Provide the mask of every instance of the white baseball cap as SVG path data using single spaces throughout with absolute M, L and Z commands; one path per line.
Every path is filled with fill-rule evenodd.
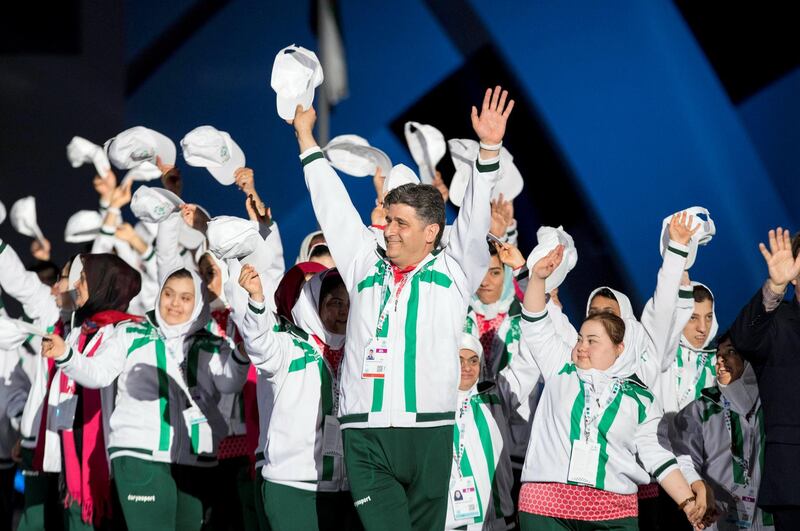
M 11 224 L 17 232 L 26 236 L 35 238 L 43 242 L 44 237 L 37 223 L 36 203 L 34 196 L 27 196 L 16 201 L 12 206 L 9 215 Z
M 93 164 L 98 175 L 104 178 L 111 168 L 109 160 L 103 148 L 82 137 L 74 136 L 67 146 L 67 157 L 73 168 L 77 168 L 84 164 L 89 163 Z
M 711 217 L 709 211 L 702 207 L 696 206 L 674 213 L 679 214 L 685 211 L 688 216 L 693 216 L 692 229 L 699 223 L 701 228 L 693 235 L 688 245 L 689 249 L 685 267 L 686 270 L 690 269 L 696 260 L 698 246 L 703 245 L 707 245 L 712 239 L 716 232 L 714 221 Z M 662 229 L 660 243 L 660 252 L 663 258 L 670 240 L 669 233 L 669 225 L 672 215 L 665 217 L 662 223 Z
M 273 65 L 271 76 L 271 86 L 277 95 L 277 108 L 279 116 L 285 120 L 294 120 L 297 105 L 302 105 L 303 110 L 307 110 L 312 105 L 314 97 L 314 91 L 323 81 L 324 77 L 321 65 L 315 53 L 302 47 L 293 44 L 283 49 L 276 55 Z
M 157 155 L 161 160 L 163 164 L 174 165 L 176 158 L 176 146 L 168 137 L 154 130 L 141 126 L 136 126 L 120 133 L 115 137 L 106 141 L 104 147 L 110 161 L 117 167 L 121 169 L 131 169 L 146 161 L 155 164 Z
M 479 142 L 469 139 L 452 139 L 447 142 L 456 172 L 453 177 L 449 189 L 449 198 L 455 205 L 460 206 L 468 183 L 472 176 L 473 165 L 479 154 Z M 492 198 L 498 198 L 501 192 L 506 200 L 511 200 L 521 193 L 524 183 L 521 174 L 513 162 L 513 156 L 503 146 L 500 151 L 500 168 L 499 172 L 500 178 L 494 186 L 492 193 Z
M 559 265 L 545 281 L 545 290 L 549 292 L 559 287 L 564 280 L 566 276 L 575 266 L 577 262 L 578 256 L 573 239 L 561 226 L 555 228 L 547 226 L 541 226 L 537 232 L 538 245 L 532 250 L 527 260 L 528 271 L 532 271 L 535 264 L 560 244 L 564 246 L 563 257 Z
M 207 235 L 209 243 L 209 251 L 221 260 L 232 259 L 238 259 L 241 264 L 252 264 L 258 272 L 263 273 L 268 268 L 270 251 L 269 247 L 259 232 L 258 223 L 253 221 L 231 216 L 217 216 L 208 223 Z
M 82 243 L 94 240 L 97 236 L 103 223 L 103 219 L 99 212 L 92 210 L 80 210 L 71 216 L 67 222 L 65 228 L 65 241 L 69 243 Z
M 143 186 L 138 188 L 132 197 L 130 206 L 132 211 L 136 217 L 143 221 L 151 223 L 159 223 L 183 205 L 184 201 L 170 191 L 163 188 Z
M 148 161 L 145 161 L 130 170 L 124 176 L 122 183 L 129 181 L 149 182 L 150 181 L 161 178 L 162 174 L 161 170 L 153 163 Z
M 393 167 L 386 178 L 383 183 L 383 192 L 384 196 L 393 189 L 405 184 L 420 184 L 420 179 L 410 168 L 403 164 L 398 164 Z
M 3 203 L 0 200 L 0 223 L 1 225 L 6 218 L 7 214 L 6 209 Z
M 443 134 L 433 126 L 410 121 L 405 123 L 404 130 L 405 138 L 413 159 L 417 164 L 420 170 L 420 176 L 423 183 L 427 184 L 431 184 L 435 176 L 435 170 L 436 166 L 444 156 L 446 152 L 446 146 Z
M 381 172 L 384 177 L 388 175 L 392 168 L 391 160 L 383 151 L 369 145 L 367 140 L 357 135 L 348 134 L 335 137 L 323 148 L 323 152 L 333 167 L 351 176 L 362 177 L 375 175 L 377 166 L 381 168 Z
M 229 185 L 235 182 L 234 174 L 236 170 L 245 166 L 245 157 L 243 152 L 226 131 L 220 131 L 209 125 L 203 125 L 196 128 L 186 134 L 180 143 L 185 161 L 191 166 L 200 167 L 205 167 L 217 181 L 224 185 Z

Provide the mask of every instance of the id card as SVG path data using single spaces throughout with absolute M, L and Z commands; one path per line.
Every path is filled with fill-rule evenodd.
M 735 507 L 731 506 L 729 510 L 728 521 L 735 523 L 739 529 L 748 529 L 752 527 L 756 509 L 756 496 L 754 488 L 750 486 L 735 485 L 732 493 Z
M 343 444 L 340 426 L 337 418 L 326 414 L 323 427 L 323 455 L 328 456 L 343 457 Z
M 191 406 L 183 411 L 185 424 L 189 431 L 193 444 L 196 444 L 196 454 L 202 454 L 211 453 L 213 449 L 213 444 L 211 428 L 205 416 L 198 406 Z
M 574 440 L 569 465 L 568 480 L 575 483 L 595 487 L 598 468 L 599 464 L 600 446 L 596 443 L 587 442 L 582 440 Z
M 388 345 L 388 341 L 384 338 L 374 338 L 365 349 L 362 370 L 362 379 L 375 378 L 385 378 L 389 352 Z
M 471 475 L 454 480 L 451 480 L 451 485 L 449 493 L 450 502 L 452 506 L 454 519 L 458 520 L 467 519 L 473 519 L 481 516 L 481 509 L 478 502 L 478 497 L 474 479 Z
M 59 401 L 55 409 L 55 415 L 48 419 L 48 423 L 51 423 L 52 429 L 55 431 L 69 430 L 73 429 L 74 420 L 76 413 L 78 397 L 71 393 L 59 393 Z M 43 407 L 48 407 L 46 402 Z

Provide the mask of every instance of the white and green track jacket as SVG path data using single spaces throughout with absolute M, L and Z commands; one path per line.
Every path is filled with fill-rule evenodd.
M 755 374 L 748 364 L 743 377 L 727 386 L 704 388 L 698 398 L 685 407 L 673 418 L 670 431 L 670 441 L 684 475 L 690 483 L 703 478 L 711 485 L 721 516 L 711 528 L 723 531 L 732 531 L 740 529 L 736 521 L 738 517 L 734 496 L 752 488 L 755 497 L 758 493 L 764 461 L 765 449 L 764 421 Z M 753 530 L 772 530 L 774 525 L 772 515 L 756 507 L 749 522 Z
M 110 422 L 108 449 L 110 459 L 121 456 L 129 456 L 152 461 L 202 466 L 213 465 L 216 461 L 215 453 L 221 439 L 227 434 L 228 426 L 217 407 L 220 393 L 238 393 L 246 379 L 249 362 L 237 357 L 226 341 L 202 329 L 187 336 L 183 342 L 183 359 L 179 360 L 169 352 L 156 324 L 154 313 L 149 312 L 146 321 L 118 323 L 113 334 L 105 338 L 93 357 L 87 358 L 69 350 L 56 362 L 60 369 L 82 386 L 89 388 L 104 388 L 117 380 L 117 398 Z M 190 405 L 189 395 L 203 413 L 210 429 L 205 429 L 202 423 L 188 421 L 183 415 Z
M 557 335 L 552 321 L 547 318 L 547 310 L 534 314 L 523 310 L 522 336 L 527 348 L 521 348 L 517 358 L 527 364 L 537 363 L 545 382 L 544 389 L 536 413 L 522 475 L 523 482 L 554 482 L 567 484 L 573 442 L 579 439 L 585 440 L 587 396 L 589 407 L 589 442 L 599 444 L 599 461 L 594 484 L 596 488 L 620 494 L 635 494 L 638 485 L 650 483 L 650 474 L 659 480 L 678 468 L 676 458 L 658 443 L 657 428 L 663 412 L 648 389 L 632 371 L 638 364 L 638 353 L 627 347 L 612 367 L 605 371 L 581 371 L 571 360 L 572 346 L 567 344 Z M 626 326 L 625 344 L 636 345 L 629 334 L 635 330 Z M 512 362 L 508 369 L 513 373 L 517 364 Z M 602 410 L 595 406 L 595 401 L 602 401 Z
M 272 404 L 259 405 L 260 409 L 265 406 L 269 413 L 265 447 L 263 447 L 264 463 L 261 476 L 268 481 L 305 490 L 338 491 L 346 488 L 342 451 L 341 434 L 336 418 L 336 380 L 332 370 L 315 341 L 304 331 L 283 319 L 279 322 L 264 304 L 250 299 L 243 323 L 242 333 L 246 351 L 259 372 L 259 378 L 266 377 L 273 399 Z
M 342 428 L 429 427 L 453 424 L 459 374 L 458 349 L 470 298 L 478 287 L 488 266 L 489 254 L 485 243 L 490 224 L 490 200 L 493 183 L 498 179 L 499 157 L 488 161 L 477 161 L 458 216 L 445 245 L 427 256 L 411 273 L 395 304 L 386 305 L 395 289 L 391 263 L 377 243 L 376 236 L 364 225 L 341 180 L 329 164 L 317 146 L 300 154 L 316 217 L 321 227 L 350 297 L 350 315 L 347 325 L 347 342 L 342 369 L 340 417 Z M 389 351 L 384 378 L 361 378 L 366 350 L 376 335 L 386 339 Z M 387 315 L 381 330 L 377 330 L 380 315 L 385 308 Z
M 492 382 L 482 382 L 467 392 L 459 392 L 459 401 L 454 428 L 453 451 L 454 455 L 450 481 L 469 476 L 474 477 L 480 509 L 480 517 L 458 520 L 454 518 L 452 505 L 448 503 L 446 529 L 489 530 L 505 530 L 513 523 L 514 503 L 511 498 L 513 478 L 507 445 L 508 436 L 506 419 L 500 399 Z

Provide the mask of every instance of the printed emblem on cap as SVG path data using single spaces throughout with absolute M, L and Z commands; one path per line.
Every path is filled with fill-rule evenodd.
M 154 209 L 154 214 L 157 216 L 162 216 L 167 213 L 167 209 L 162 205 L 156 205 Z
M 223 162 L 227 162 L 230 158 L 229 150 L 228 150 L 227 146 L 222 146 L 220 149 L 220 156 Z
M 147 161 L 153 159 L 155 153 L 153 149 L 143 148 L 144 149 L 135 150 L 131 152 L 130 157 L 132 160 L 140 162 L 143 161 Z

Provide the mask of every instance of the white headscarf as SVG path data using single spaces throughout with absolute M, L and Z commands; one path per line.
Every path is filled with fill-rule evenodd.
M 182 323 L 173 325 L 167 324 L 160 312 L 160 302 L 161 294 L 170 276 L 176 272 L 186 268 L 178 267 L 168 273 L 160 287 L 158 296 L 156 300 L 155 311 L 156 323 L 168 349 L 172 353 L 182 361 L 183 355 L 183 342 L 186 337 L 202 329 L 209 320 L 209 308 L 205 291 L 201 279 L 197 273 L 186 269 L 191 276 L 194 285 L 195 301 L 193 310 L 188 320 Z
M 316 274 L 306 282 L 292 311 L 292 316 L 296 325 L 303 330 L 318 337 L 330 348 L 337 350 L 343 347 L 345 340 L 345 335 L 332 333 L 326 329 L 319 314 L 320 302 L 320 293 L 323 281 L 328 274 L 335 273 L 334 269 L 329 269 Z
M 311 242 L 315 237 L 324 235 L 322 231 L 315 231 L 308 234 L 303 240 L 301 244 L 298 256 L 295 263 L 299 263 L 309 261 L 311 250 Z
M 483 303 L 476 294 L 472 296 L 471 305 L 474 311 L 482 316 L 486 319 L 493 319 L 500 313 L 507 313 L 516 296 L 513 280 L 513 271 L 508 265 L 502 265 L 504 277 L 501 294 L 498 300 L 493 303 Z

